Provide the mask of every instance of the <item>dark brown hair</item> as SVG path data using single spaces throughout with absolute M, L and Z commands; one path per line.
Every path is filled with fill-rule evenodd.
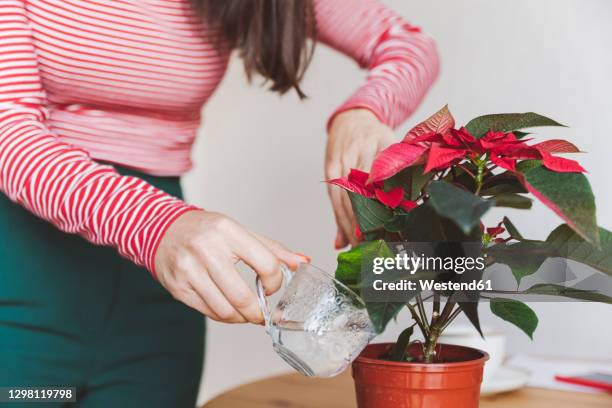
M 219 27 L 224 38 L 231 46 L 240 50 L 240 54 L 244 61 L 245 68 L 249 81 L 255 71 L 272 82 L 270 89 L 282 94 L 293 88 L 301 98 L 305 97 L 299 85 L 312 56 L 316 31 L 312 0 L 193 0 L 201 11 L 207 24 Z M 313 39 L 312 43 L 308 41 L 309 37 Z

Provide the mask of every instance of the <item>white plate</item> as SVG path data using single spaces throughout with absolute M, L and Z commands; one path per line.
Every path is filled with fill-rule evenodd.
M 495 373 L 490 380 L 488 380 L 481 385 L 481 394 L 482 396 L 511 391 L 524 387 L 528 383 L 530 376 L 528 372 L 515 368 L 505 366 L 501 366 Z

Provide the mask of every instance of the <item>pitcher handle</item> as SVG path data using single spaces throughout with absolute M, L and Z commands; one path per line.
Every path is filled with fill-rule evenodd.
M 269 331 L 271 323 L 271 311 L 269 305 L 268 299 L 265 293 L 263 286 L 259 277 L 257 277 L 256 280 L 257 293 L 260 307 L 262 311 L 264 318 L 266 331 L 269 335 Z M 283 277 L 283 287 L 287 286 L 293 277 L 293 274 L 287 266 L 281 263 L 281 270 Z

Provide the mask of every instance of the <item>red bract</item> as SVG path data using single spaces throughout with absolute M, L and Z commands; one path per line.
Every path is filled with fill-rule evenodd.
M 443 134 L 442 137 L 447 146 L 451 147 L 466 148 L 473 151 L 477 150 L 475 147 L 477 140 L 462 126 L 459 130 L 451 129 Z
M 531 146 L 527 145 L 526 140 L 520 140 L 512 133 L 496 132 L 490 131 L 479 140 L 475 140 L 464 128 L 457 130 L 453 130 L 442 136 L 443 145 L 436 149 L 431 148 L 427 169 L 442 169 L 449 166 L 454 162 L 449 159 L 459 157 L 459 152 L 453 153 L 449 149 L 456 149 L 463 152 L 467 158 L 470 154 L 477 155 L 488 153 L 490 161 L 504 169 L 514 171 L 518 160 L 532 159 L 541 160 L 544 166 L 550 170 L 558 172 L 583 172 L 584 170 L 576 161 L 551 155 L 552 152 L 578 152 L 577 148 L 572 144 L 563 140 L 555 140 L 541 143 Z M 444 160 L 440 156 L 444 156 L 448 160 Z M 431 158 L 432 154 L 436 157 Z
M 445 147 L 435 142 L 430 149 L 426 166 L 424 170 L 426 173 L 435 170 L 444 169 L 449 167 L 456 162 L 466 157 L 469 151 L 466 149 L 459 149 L 451 147 Z
M 576 146 L 569 142 L 565 140 L 555 139 L 545 141 L 541 142 L 532 146 L 542 151 L 546 151 L 550 153 L 579 153 L 580 151 Z
M 368 182 L 373 183 L 387 179 L 396 174 L 403 169 L 423 162 L 425 157 L 426 147 L 415 144 L 401 143 L 397 143 L 390 146 L 378 154 L 373 163 L 371 169 L 370 177 Z
M 382 187 L 378 182 L 367 186 L 367 181 L 369 177 L 368 173 L 356 169 L 352 169 L 347 177 L 333 179 L 326 182 L 343 188 L 354 193 L 370 198 L 375 198 L 375 189 Z
M 585 170 L 578 162 L 573 160 L 551 155 L 548 151 L 543 150 L 539 150 L 542 160 L 544 166 L 550 170 L 557 172 L 585 172 Z
M 411 188 L 411 186 L 398 186 L 388 191 L 384 191 L 384 182 L 406 168 L 424 164 L 424 173 L 443 171 L 464 161 L 471 161 L 467 165 L 475 174 L 464 168 L 479 184 L 477 192 L 481 189 L 484 175 L 489 178 L 489 163 L 509 171 L 509 176 L 519 180 L 526 189 L 538 198 L 543 199 L 535 189 L 527 183 L 523 175 L 516 170 L 518 162 L 524 160 L 538 160 L 549 170 L 556 172 L 582 172 L 586 171 L 576 161 L 552 155 L 556 153 L 574 153 L 579 152 L 578 148 L 565 140 L 554 139 L 530 145 L 526 143 L 532 139 L 521 139 L 514 132 L 490 131 L 485 133 L 476 125 L 468 125 L 479 137 L 475 137 L 466 127 L 454 129 L 455 121 L 445 106 L 438 112 L 409 131 L 401 142 L 393 144 L 379 153 L 373 162 L 370 173 L 353 169 L 347 177 L 327 181 L 354 193 L 379 202 L 389 208 L 410 211 L 416 207 L 418 203 L 404 199 L 405 194 L 404 187 Z M 494 237 L 504 229 L 497 228 L 488 232 Z M 488 118 L 496 115 L 488 115 L 476 119 Z M 502 119 L 507 121 L 508 115 L 501 115 Z M 527 124 L 516 123 L 516 127 Z
M 495 226 L 497 227 L 491 227 L 486 229 L 487 233 L 488 234 L 492 237 L 496 237 L 498 235 L 502 234 L 505 230 L 505 228 L 500 226 Z
M 487 151 L 491 149 L 498 148 L 509 145 L 524 144 L 524 143 L 517 139 L 513 133 L 496 132 L 490 131 L 487 134 L 478 140 L 478 144 L 482 151 Z
M 571 143 L 561 140 L 554 140 L 537 144 L 532 146 L 527 145 L 527 140 L 520 140 L 512 132 L 508 133 L 489 131 L 481 139 L 476 139 L 463 127 L 459 129 L 447 129 L 442 133 L 427 130 L 421 126 L 418 132 L 414 132 L 402 142 L 390 146 L 379 154 L 374 161 L 368 182 L 378 182 L 389 178 L 405 168 L 426 162 L 425 172 L 443 170 L 466 158 L 477 157 L 487 154 L 492 163 L 504 169 L 514 171 L 518 160 L 533 159 L 542 160 L 544 166 L 550 170 L 558 172 L 580 172 L 585 171 L 578 163 L 572 160 L 552 156 L 552 152 L 575 152 L 579 150 Z
M 518 160 L 533 159 L 545 159 L 539 149 L 528 145 L 523 141 L 519 140 L 511 133 L 505 134 L 501 132 L 490 132 L 479 141 L 482 150 L 489 153 L 489 158 L 493 163 L 502 168 L 509 170 L 514 171 Z M 546 167 L 548 163 L 547 160 L 543 160 Z
M 405 200 L 401 202 L 399 206 L 403 209 L 407 211 L 409 211 L 417 207 L 419 205 L 414 201 L 409 200 Z
M 455 123 L 454 119 L 449 111 L 447 105 L 439 111 L 410 130 L 401 142 L 392 145 L 378 154 L 373 163 L 371 169 L 369 182 L 373 183 L 379 181 L 386 180 L 404 169 L 411 166 L 424 163 L 426 160 L 426 153 L 429 146 L 425 139 L 430 136 L 435 137 L 446 132 L 454 127 Z
M 386 206 L 394 209 L 399 207 L 406 211 L 410 211 L 417 206 L 416 202 L 404 199 L 405 191 L 400 187 L 396 187 L 388 191 L 384 191 L 383 183 L 379 182 L 366 184 L 370 174 L 356 169 L 352 169 L 347 177 L 329 180 L 328 183 L 339 186 L 347 190 L 371 199 L 375 199 Z
M 414 143 L 415 139 L 425 134 L 442 134 L 455 127 L 455 121 L 447 106 L 445 106 L 433 115 L 410 130 L 405 136 L 402 142 L 407 143 Z
M 489 157 L 492 163 L 498 166 L 498 167 L 513 171 L 516 169 L 516 160 L 512 158 L 509 158 L 501 156 L 494 152 L 492 152 Z
M 398 207 L 403 200 L 404 196 L 404 191 L 401 187 L 397 187 L 387 192 L 382 189 L 375 190 L 375 194 L 379 201 L 389 207 L 394 208 Z
M 360 230 L 359 226 L 356 226 L 354 232 L 355 236 L 359 242 L 363 241 L 364 239 L 361 229 Z

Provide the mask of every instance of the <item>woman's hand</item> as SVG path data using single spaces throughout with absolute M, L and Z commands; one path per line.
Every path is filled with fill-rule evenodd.
M 336 116 L 330 126 L 326 155 L 325 173 L 328 180 L 348 175 L 351 168 L 356 168 L 368 172 L 375 156 L 379 151 L 394 143 L 395 137 L 392 129 L 382 123 L 378 119 L 371 111 L 364 109 L 353 109 L 341 113 Z M 328 189 L 338 228 L 334 246 L 338 249 L 345 248 L 348 244 L 355 245 L 359 242 L 355 235 L 356 223 L 349 198 L 345 191 L 337 187 L 329 185 Z
M 180 216 L 168 229 L 161 241 L 155 257 L 155 267 L 158 280 L 176 299 L 197 310 L 215 320 L 230 323 L 241 323 L 248 322 L 261 324 L 263 320 L 257 297 L 242 279 L 234 264 L 241 260 L 250 266 L 258 275 L 268 295 L 278 290 L 282 283 L 281 262 L 295 270 L 300 262 L 309 262 L 306 256 L 291 252 L 275 241 L 258 235 L 222 214 L 203 211 L 189 211 Z

